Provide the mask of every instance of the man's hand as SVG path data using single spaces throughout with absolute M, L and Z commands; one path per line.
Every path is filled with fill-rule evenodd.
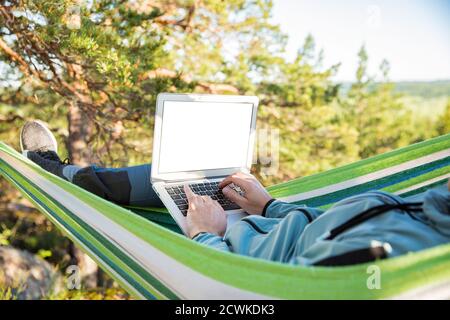
M 200 196 L 193 193 L 189 186 L 185 184 L 184 189 L 189 203 L 189 207 L 186 218 L 187 222 L 187 229 L 189 237 L 191 238 L 201 232 L 206 232 L 218 235 L 219 236 L 223 236 L 225 232 L 227 224 L 227 216 L 223 209 L 218 202 L 213 200 L 208 196 Z
M 249 214 L 261 215 L 264 208 L 268 201 L 272 199 L 272 198 L 259 181 L 252 175 L 238 172 L 224 179 L 219 185 L 224 195 L 243 209 Z M 230 182 L 240 187 L 244 192 L 243 197 L 229 186 Z

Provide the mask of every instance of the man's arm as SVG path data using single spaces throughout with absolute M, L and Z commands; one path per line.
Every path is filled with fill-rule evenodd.
M 286 203 L 273 199 L 258 180 L 252 175 L 241 173 L 236 173 L 224 179 L 219 186 L 225 196 L 238 205 L 249 214 L 254 215 L 261 215 L 271 218 L 282 218 L 292 212 L 301 212 L 310 222 L 320 215 L 323 211 L 313 208 L 309 208 L 304 206 Z M 223 209 L 218 203 L 207 196 L 201 196 L 194 194 L 188 186 L 185 186 L 185 192 L 189 203 L 189 207 L 186 219 L 187 223 L 188 235 L 196 241 L 202 243 L 215 247 L 222 250 L 229 251 L 229 246 L 224 242 L 222 238 L 226 230 L 227 222 L 226 214 Z M 239 195 L 229 184 L 237 185 L 244 193 Z
M 320 209 L 308 207 L 304 205 L 300 205 L 288 203 L 277 200 L 273 200 L 266 206 L 264 211 L 263 211 L 262 215 L 268 218 L 283 218 L 287 215 L 292 212 L 300 212 L 306 216 L 310 223 L 325 211 L 320 210 Z
M 223 238 L 214 234 L 205 232 L 203 232 L 196 235 L 191 239 L 197 242 L 204 244 L 218 250 L 229 252 L 231 251 L 229 246 L 223 239 Z

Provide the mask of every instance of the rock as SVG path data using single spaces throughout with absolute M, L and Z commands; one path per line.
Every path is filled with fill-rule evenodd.
M 40 258 L 26 251 L 21 250 L 6 246 L 0 246 L 0 288 L 4 288 L 11 287 L 15 299 L 26 300 L 34 300 L 44 298 L 59 291 L 61 286 L 62 278 L 59 272 L 47 262 Z

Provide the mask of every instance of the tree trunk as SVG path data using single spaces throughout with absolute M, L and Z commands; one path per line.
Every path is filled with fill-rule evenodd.
M 69 135 L 67 141 L 67 148 L 69 153 L 69 157 L 72 163 L 81 166 L 86 166 L 90 164 L 93 154 L 88 142 L 93 130 L 93 124 L 92 117 L 89 117 L 87 113 L 81 109 L 76 101 L 72 101 L 69 103 L 68 114 Z M 72 244 L 71 253 L 73 261 L 79 266 L 82 279 L 82 284 L 84 288 L 94 288 L 98 286 L 97 279 L 98 267 L 94 261 L 86 254 L 82 252 L 79 248 Z
M 67 144 L 69 155 L 69 157 L 74 164 L 82 166 L 86 166 L 90 164 L 93 154 L 88 144 L 88 142 L 93 130 L 93 122 L 91 117 L 89 117 L 85 110 L 81 110 L 76 101 L 71 101 L 69 105 L 68 117 L 69 133 Z

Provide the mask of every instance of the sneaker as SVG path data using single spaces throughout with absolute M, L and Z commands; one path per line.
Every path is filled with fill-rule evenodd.
M 57 143 L 54 136 L 44 123 L 38 120 L 34 120 L 26 123 L 22 128 L 20 134 L 20 145 L 24 156 L 25 156 L 46 170 L 65 179 L 62 173 L 64 167 L 70 163 L 67 158 L 63 161 L 60 159 L 57 153 Z
M 38 120 L 34 120 L 26 123 L 22 128 L 20 134 L 20 144 L 22 152 L 27 151 L 50 151 L 57 152 L 57 143 L 55 138 L 51 131 L 47 127 L 44 123 Z
M 63 170 L 65 166 L 70 165 L 70 161 L 66 158 L 63 162 L 59 157 L 56 152 L 49 150 L 51 151 L 25 151 L 27 158 L 34 162 L 47 171 L 67 180 L 63 174 Z

